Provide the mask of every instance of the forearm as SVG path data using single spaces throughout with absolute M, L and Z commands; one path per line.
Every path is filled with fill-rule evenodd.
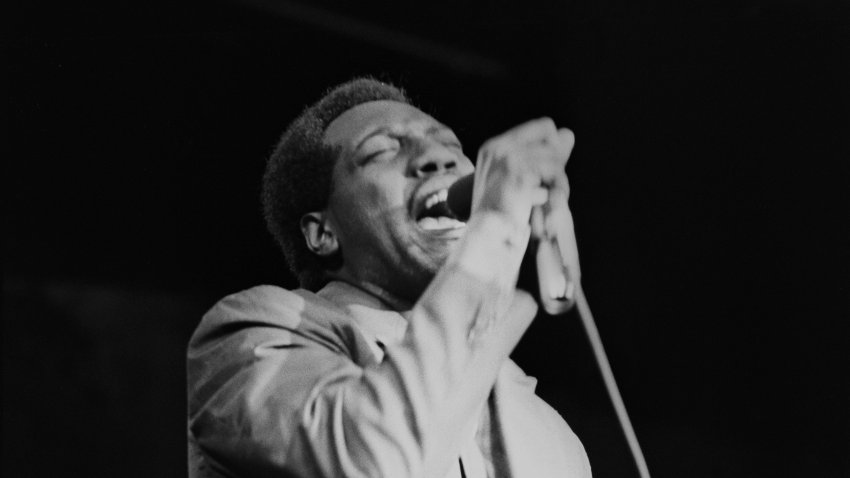
M 500 215 L 490 213 L 472 216 L 464 240 L 416 304 L 409 318 L 409 328 L 405 341 L 398 347 L 389 349 L 388 362 L 400 367 L 408 388 L 418 388 L 413 396 L 422 398 L 414 409 L 427 411 L 421 415 L 429 420 L 419 425 L 422 431 L 427 476 L 441 476 L 442 466 L 448 466 L 456 457 L 465 428 L 472 428 L 501 367 L 535 315 L 537 304 L 526 294 L 515 290 L 517 271 L 528 240 L 528 228 L 515 229 Z

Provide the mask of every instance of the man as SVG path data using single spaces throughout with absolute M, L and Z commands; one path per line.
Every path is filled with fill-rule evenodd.
M 547 119 L 529 122 L 487 142 L 481 149 L 475 169 L 452 130 L 410 104 L 402 90 L 373 80 L 359 79 L 335 88 L 290 125 L 269 161 L 264 181 L 264 204 L 269 227 L 304 289 L 292 291 L 264 285 L 224 298 L 206 314 L 190 342 L 188 355 L 190 476 L 198 477 L 230 476 L 343 477 L 590 477 L 590 469 L 583 447 L 560 416 L 533 393 L 534 383 L 508 357 L 538 310 L 531 296 L 516 289 L 517 272 L 530 237 L 572 236 L 571 222 L 555 219 L 568 216 L 565 165 L 573 144 L 572 133 Z M 475 171 L 472 212 L 466 224 L 454 219 L 445 205 L 446 189 L 459 178 Z M 579 273 L 573 241 L 564 255 L 574 275 Z M 532 210 L 539 220 L 531 227 Z

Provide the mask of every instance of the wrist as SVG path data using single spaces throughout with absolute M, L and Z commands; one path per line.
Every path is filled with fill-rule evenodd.
M 479 210 L 471 216 L 467 223 L 466 232 L 458 247 L 449 260 L 458 267 L 482 282 L 498 282 L 505 286 L 514 287 L 520 263 L 527 247 L 531 228 L 528 224 L 518 225 L 509 215 L 504 213 Z

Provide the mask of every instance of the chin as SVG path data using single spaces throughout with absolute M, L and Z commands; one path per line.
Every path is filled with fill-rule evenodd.
M 465 227 L 457 227 L 448 229 L 432 231 L 423 229 L 417 226 L 414 230 L 416 241 L 424 257 L 422 261 L 436 266 L 437 268 L 441 267 L 452 252 L 457 248 L 460 241 L 465 235 Z
M 430 250 L 425 259 L 420 261 L 421 265 L 421 269 L 423 273 L 429 276 L 429 280 L 433 278 L 445 264 L 457 245 L 458 241 L 454 241 L 449 244 L 443 244 L 441 247 Z

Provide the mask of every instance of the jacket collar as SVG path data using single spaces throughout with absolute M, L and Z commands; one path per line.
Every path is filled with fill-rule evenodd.
M 348 314 L 352 318 L 358 329 L 370 344 L 377 360 L 381 361 L 384 355 L 383 346 L 401 342 L 407 328 L 407 321 L 405 317 L 408 311 L 398 312 L 392 309 L 388 304 L 377 297 L 351 284 L 340 281 L 331 281 L 316 294 L 333 303 Z

